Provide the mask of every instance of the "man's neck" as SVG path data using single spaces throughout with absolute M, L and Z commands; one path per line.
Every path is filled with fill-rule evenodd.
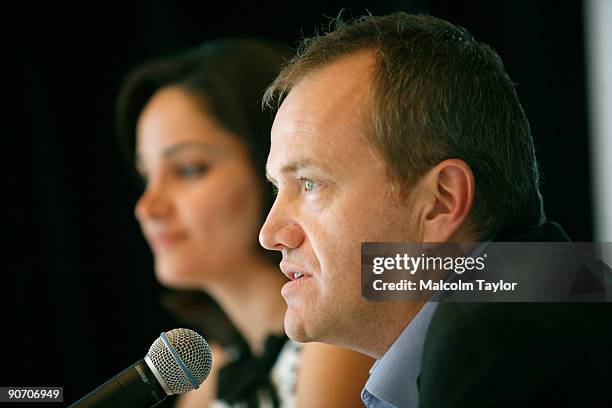
M 370 326 L 366 331 L 372 334 L 369 336 L 363 336 L 363 326 L 360 331 L 362 333 L 354 338 L 360 339 L 358 343 L 347 345 L 345 347 L 353 349 L 376 359 L 380 359 L 393 344 L 423 307 L 425 302 L 407 302 L 381 302 L 378 306 L 377 319 L 370 319 Z

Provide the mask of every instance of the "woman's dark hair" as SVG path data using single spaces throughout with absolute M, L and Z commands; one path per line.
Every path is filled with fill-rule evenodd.
M 121 146 L 124 154 L 133 171 L 137 121 L 144 107 L 156 91 L 166 86 L 178 86 L 186 90 L 201 101 L 203 112 L 213 115 L 221 126 L 241 139 L 248 148 L 254 169 L 261 177 L 261 181 L 265 180 L 265 166 L 269 149 L 269 135 L 272 124 L 273 114 L 262 110 L 261 101 L 264 91 L 280 71 L 282 65 L 292 57 L 294 52 L 291 48 L 280 43 L 256 39 L 238 38 L 207 41 L 199 47 L 177 55 L 152 61 L 138 67 L 128 75 L 119 93 L 116 111 L 116 123 Z M 262 216 L 262 222 L 272 205 L 274 198 L 271 189 L 264 189 Z

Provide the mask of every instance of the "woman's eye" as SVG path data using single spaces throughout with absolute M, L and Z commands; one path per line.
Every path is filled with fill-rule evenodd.
M 187 165 L 181 165 L 177 167 L 177 171 L 180 176 L 187 178 L 196 178 L 204 174 L 208 170 L 208 166 L 203 164 L 189 164 Z

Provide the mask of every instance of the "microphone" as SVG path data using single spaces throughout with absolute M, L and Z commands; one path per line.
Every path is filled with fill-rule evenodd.
M 177 328 L 166 333 L 162 332 L 160 336 L 151 346 L 146 356 L 106 382 L 69 407 L 70 408 L 129 408 L 152 407 L 164 400 L 169 395 L 184 393 L 198 388 L 209 374 L 212 364 L 212 356 L 209 346 L 202 336 L 192 330 L 181 328 Z

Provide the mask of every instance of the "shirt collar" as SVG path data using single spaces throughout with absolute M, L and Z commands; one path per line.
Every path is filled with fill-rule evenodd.
M 427 302 L 415 316 L 388 350 L 381 359 L 377 360 L 370 370 L 370 376 L 365 385 L 363 394 L 377 399 L 398 407 L 418 407 L 418 389 L 417 380 L 420 373 L 423 348 L 427 332 L 434 313 L 437 307 L 438 302 Z M 490 241 L 483 241 L 472 251 L 469 256 L 478 256 L 484 249 Z
M 368 392 L 377 398 L 395 406 L 418 406 L 418 396 L 417 379 L 420 373 L 421 360 L 424 343 L 429 324 L 437 306 L 436 302 L 428 302 L 423 306 L 380 360 L 376 362 L 371 371 L 371 375 L 366 383 L 365 388 Z

